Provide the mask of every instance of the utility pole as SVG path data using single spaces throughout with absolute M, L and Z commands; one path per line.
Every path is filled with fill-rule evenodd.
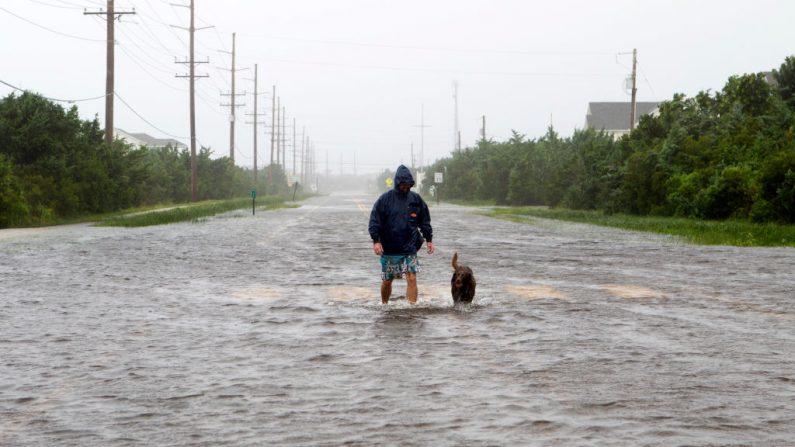
M 458 105 L 458 82 L 454 81 L 453 85 L 454 89 L 454 95 L 453 93 L 454 103 L 454 150 L 460 150 L 460 132 L 459 128 Z
M 174 26 L 189 31 L 189 61 L 178 61 L 176 63 L 189 64 L 189 75 L 176 75 L 176 77 L 189 77 L 190 114 L 191 150 L 191 200 L 194 202 L 198 200 L 198 187 L 197 170 L 196 147 L 195 99 L 195 78 L 200 77 L 210 77 L 207 75 L 195 75 L 195 65 L 198 63 L 209 63 L 209 61 L 195 61 L 195 31 L 211 27 L 195 28 L 195 19 L 194 0 L 191 1 L 189 6 L 184 5 L 174 4 L 175 6 L 186 7 L 190 8 L 190 28 Z
M 306 138 L 305 131 L 305 126 L 302 127 L 302 131 L 301 160 L 301 166 L 300 177 L 302 185 L 304 184 L 305 180 L 306 159 L 305 158 L 305 142 Z
M 115 65 L 115 20 L 126 14 L 135 14 L 135 10 L 131 11 L 115 11 L 114 6 L 114 0 L 107 0 L 107 11 L 92 12 L 84 11 L 84 15 L 105 15 L 107 24 L 106 61 L 106 85 L 105 108 L 105 142 L 110 145 L 113 141 L 114 117 Z
M 280 159 L 281 149 L 281 109 L 280 96 L 277 100 L 277 107 L 276 111 L 277 115 L 276 120 L 276 129 L 272 130 L 276 132 L 276 164 L 281 165 Z
M 313 176 L 315 179 L 315 183 L 316 191 L 319 191 L 319 186 L 317 166 L 318 161 L 317 158 L 317 152 L 315 148 L 314 142 L 308 139 L 308 145 L 309 155 L 311 160 L 310 169 L 310 177 L 309 182 Z
M 632 79 L 631 105 L 630 116 L 630 131 L 634 129 L 635 125 L 636 103 L 636 96 L 637 92 L 636 83 L 637 56 L 637 49 L 633 49 Z
M 305 158 L 302 158 L 302 178 L 304 182 L 311 181 L 311 166 L 312 156 L 310 148 L 310 140 L 308 135 L 305 135 L 302 144 L 302 153 L 305 154 Z
M 254 185 L 257 185 L 258 169 L 257 159 L 258 149 L 258 101 L 258 65 L 255 63 L 254 78 L 254 100 L 253 121 L 253 142 L 254 146 L 253 151 L 254 177 Z
M 277 86 L 273 85 L 272 106 L 272 112 L 271 135 L 270 162 L 270 165 L 273 165 L 274 160 L 275 138 L 275 133 L 276 125 L 275 121 L 276 115 L 276 87 Z
M 286 109 L 282 106 L 281 123 L 282 127 L 280 132 L 281 140 L 281 149 L 282 151 L 281 160 L 283 172 L 286 174 L 287 161 L 286 160 L 286 141 L 287 137 L 286 130 Z
M 296 177 L 297 170 L 296 169 L 296 120 L 294 117 L 293 122 L 293 141 L 292 145 L 293 149 L 293 160 L 292 173 L 293 177 Z
M 265 115 L 265 113 L 260 114 L 258 106 L 258 99 L 260 95 L 258 88 L 258 64 L 254 64 L 254 78 L 249 80 L 254 82 L 254 90 L 253 94 L 254 100 L 252 113 L 245 114 L 253 117 L 253 121 L 246 122 L 246 124 L 253 124 L 253 144 L 254 184 L 257 185 L 258 177 L 258 134 L 260 125 L 267 125 L 267 122 L 259 122 L 259 115 Z M 270 170 L 268 179 L 270 181 Z
M 482 139 L 485 143 L 486 139 L 486 118 L 484 114 L 482 117 Z
M 419 127 L 421 132 L 420 139 L 420 147 L 418 161 L 418 169 L 422 168 L 424 160 L 423 158 L 424 152 L 424 129 L 431 126 L 424 124 L 424 103 L 421 106 L 421 122 L 419 125 L 415 125 L 412 127 Z
M 230 124 L 230 153 L 229 157 L 233 165 L 235 164 L 235 159 L 234 155 L 235 149 L 235 132 L 236 108 L 246 105 L 244 104 L 236 104 L 236 96 L 245 96 L 245 92 L 238 94 L 235 89 L 236 81 L 235 75 L 237 70 L 235 61 L 236 55 L 235 45 L 236 33 L 232 33 L 232 51 L 230 52 L 222 51 L 231 54 L 232 63 L 230 71 L 231 73 L 231 92 L 228 94 L 222 94 L 222 96 L 230 96 L 230 104 L 220 104 L 224 107 L 230 107 L 230 114 L 229 118 Z

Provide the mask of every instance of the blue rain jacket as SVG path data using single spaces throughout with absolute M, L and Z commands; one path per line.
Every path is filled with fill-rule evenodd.
M 430 214 L 427 205 L 418 193 L 411 191 L 403 195 L 399 190 L 399 183 L 415 184 L 412 174 L 406 166 L 402 165 L 397 168 L 394 179 L 393 189 L 382 194 L 373 205 L 369 222 L 369 233 L 373 242 L 381 242 L 385 255 L 407 255 L 416 254 L 423 242 L 423 238 L 429 242 L 433 240 Z

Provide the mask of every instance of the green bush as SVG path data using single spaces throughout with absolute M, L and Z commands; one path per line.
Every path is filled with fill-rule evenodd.
M 704 217 L 714 219 L 721 219 L 731 217 L 738 217 L 743 218 L 747 217 L 753 204 L 753 193 L 751 185 L 751 170 L 746 167 L 731 166 L 724 169 L 702 193 L 700 197 L 700 207 Z
M 191 178 L 190 155 L 187 149 L 134 147 L 118 139 L 109 145 L 103 142 L 103 133 L 97 120 L 81 121 L 76 106 L 68 110 L 38 95 L 26 92 L 20 95 L 12 94 L 0 100 L 0 227 L 53 224 L 60 219 L 89 214 L 105 213 L 147 204 L 187 202 L 191 200 Z M 197 155 L 198 199 L 224 199 L 247 196 L 253 184 L 253 172 L 234 166 L 227 158 L 211 159 L 211 149 L 202 147 Z M 286 177 L 280 167 L 269 167 L 257 186 L 262 196 L 266 194 L 287 196 Z
M 26 223 L 29 215 L 29 208 L 21 192 L 19 181 L 13 172 L 13 166 L 6 156 L 0 153 L 0 228 L 19 225 Z

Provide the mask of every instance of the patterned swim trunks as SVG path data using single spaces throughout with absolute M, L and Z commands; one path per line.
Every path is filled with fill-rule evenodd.
M 412 255 L 381 255 L 380 259 L 381 267 L 381 276 L 382 280 L 401 279 L 405 273 L 410 272 L 415 273 L 420 272 L 420 266 L 418 258 L 416 254 Z

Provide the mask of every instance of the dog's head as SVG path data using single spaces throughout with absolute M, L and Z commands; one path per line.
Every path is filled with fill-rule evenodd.
M 465 266 L 458 266 L 454 271 L 453 275 L 452 284 L 457 288 L 461 288 L 467 285 L 472 284 L 473 280 L 473 272 L 469 267 Z

